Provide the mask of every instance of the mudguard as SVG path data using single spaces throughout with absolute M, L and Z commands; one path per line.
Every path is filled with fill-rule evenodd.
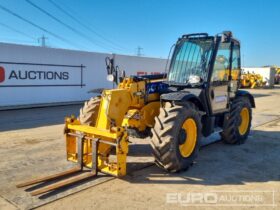
M 204 106 L 199 97 L 201 91 L 192 93 L 188 92 L 181 91 L 179 92 L 174 92 L 163 94 L 161 95 L 160 100 L 164 102 L 165 101 L 173 101 L 177 104 L 182 104 L 185 102 L 189 101 L 195 104 L 201 111 L 206 112 L 207 108 Z
M 240 96 L 244 97 L 248 97 L 248 98 L 250 102 L 252 107 L 255 108 L 256 106 L 255 107 L 255 102 L 254 98 L 252 94 L 245 90 L 238 90 L 236 93 L 236 97 L 242 97 Z

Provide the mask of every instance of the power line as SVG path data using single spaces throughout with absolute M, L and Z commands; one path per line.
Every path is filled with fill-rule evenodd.
M 79 48 L 81 47 L 77 47 L 78 46 L 72 43 L 66 39 L 60 36 L 55 34 L 40 26 L 25 18 L 12 11 L 5 7 L 1 5 L 0 4 L 0 9 L 1 9 L 6 12 L 14 16 L 31 25 L 49 34 L 66 43 L 72 45 L 76 46 L 75 47 Z
M 86 35 L 87 34 L 82 33 L 76 29 L 66 23 L 65 23 L 58 18 L 53 15 L 37 5 L 30 0 L 26 0 L 27 4 L 28 3 L 46 15 L 54 20 L 67 28 L 80 36 L 86 39 L 90 42 L 104 49 L 111 50 L 109 49 L 108 48 L 103 46 L 98 43 L 95 43 L 97 42 L 91 40 L 91 38 Z
M 9 37 L 9 38 L 4 37 L 0 37 L 2 43 L 3 41 L 7 42 L 10 42 L 18 44 L 26 43 L 27 44 L 32 44 L 35 45 L 33 44 L 38 42 L 32 41 L 34 42 L 30 41 L 29 41 L 18 39 L 14 39 Z
M 122 49 L 127 50 L 127 49 L 112 41 L 108 39 L 102 35 L 91 28 L 89 27 L 81 21 L 74 16 L 72 15 L 68 12 L 55 2 L 52 0 L 48 0 L 50 3 L 63 13 L 82 26 L 89 31 L 93 33 L 102 39 L 117 47 Z
M 22 35 L 26 37 L 30 38 L 34 40 L 35 40 L 37 39 L 33 37 L 28 34 L 27 34 L 12 27 L 8 25 L 1 22 L 0 21 L 0 25 L 7 28 L 12 31 Z

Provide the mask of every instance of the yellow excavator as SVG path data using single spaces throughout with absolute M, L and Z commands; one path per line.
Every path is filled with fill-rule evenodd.
M 266 81 L 263 81 L 263 77 L 259 74 L 257 74 L 253 72 L 252 73 L 243 71 L 241 75 L 241 88 L 249 88 L 253 89 L 259 87 L 263 87 L 266 83 Z
M 67 160 L 76 163 L 75 167 L 67 171 L 18 184 L 17 187 L 24 187 L 52 180 L 61 180 L 32 191 L 31 195 L 39 195 L 88 178 L 96 176 L 100 172 L 114 176 L 121 177 L 126 175 L 126 160 L 129 149 L 129 136 L 149 138 L 155 159 L 155 163 L 160 167 L 170 172 L 179 172 L 187 169 L 191 166 L 198 154 L 202 136 L 206 137 L 216 132 L 220 133 L 222 140 L 229 144 L 241 144 L 245 142 L 250 131 L 252 115 L 252 109 L 255 105 L 253 96 L 247 91 L 239 90 L 240 82 L 240 42 L 233 37 L 231 31 L 226 31 L 213 36 L 204 33 L 186 34 L 179 38 L 174 47 L 167 74 L 136 76 L 125 77 L 113 64 L 113 59 L 106 58 L 107 64 L 108 80 L 118 83 L 117 88 L 109 90 L 103 90 L 100 94 L 86 102 L 80 112 L 78 119 L 73 116 L 66 118 L 64 132 L 65 136 Z M 89 169 L 78 175 L 72 175 L 78 171 L 82 171 L 84 167 Z
M 275 79 L 275 84 L 280 84 L 280 68 L 278 67 L 274 67 L 276 68 Z

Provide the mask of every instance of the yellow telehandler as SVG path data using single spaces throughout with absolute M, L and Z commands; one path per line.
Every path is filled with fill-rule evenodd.
M 264 81 L 262 76 L 253 72 L 252 73 L 248 72 L 242 71 L 241 76 L 241 80 L 240 85 L 241 83 L 241 88 L 251 88 L 251 89 L 263 87 L 266 83 L 266 81 Z
M 129 148 L 129 136 L 144 138 L 151 136 L 151 141 L 156 164 L 160 167 L 170 172 L 177 172 L 188 169 L 194 161 L 198 153 L 202 136 L 206 137 L 215 132 L 219 132 L 223 141 L 229 144 L 239 144 L 244 143 L 250 131 L 252 115 L 252 109 L 255 105 L 253 96 L 247 91 L 239 90 L 240 82 L 240 42 L 233 37 L 231 32 L 227 31 L 211 36 L 206 33 L 186 34 L 179 38 L 174 49 L 167 74 L 136 76 L 125 77 L 115 68 L 111 59 L 107 59 L 108 80 L 118 83 L 117 88 L 110 90 L 103 90 L 101 94 L 85 102 L 78 118 L 72 117 L 66 118 L 64 131 L 65 135 L 67 160 L 78 164 L 72 169 L 56 174 L 21 183 L 17 187 L 23 187 L 60 178 L 66 178 L 31 192 L 32 196 L 42 194 L 96 175 L 100 172 L 119 177 L 126 176 L 126 159 Z M 69 176 L 81 170 L 85 167 L 90 169 L 77 176 Z M 112 160 L 109 156 L 113 154 L 116 158 Z

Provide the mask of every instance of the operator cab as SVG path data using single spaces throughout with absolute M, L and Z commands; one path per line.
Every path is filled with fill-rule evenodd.
M 235 97 L 236 92 L 238 89 L 238 83 L 240 76 L 240 45 L 239 41 L 233 38 L 231 32 L 227 31 L 215 36 L 210 36 L 206 33 L 189 34 L 185 35 L 178 39 L 171 60 L 166 83 L 169 85 L 169 92 L 181 92 L 182 97 L 178 97 L 178 101 L 186 99 L 194 95 L 199 98 L 203 105 L 206 112 L 211 115 L 222 113 L 229 110 L 229 99 Z M 162 95 L 163 101 L 166 96 Z

